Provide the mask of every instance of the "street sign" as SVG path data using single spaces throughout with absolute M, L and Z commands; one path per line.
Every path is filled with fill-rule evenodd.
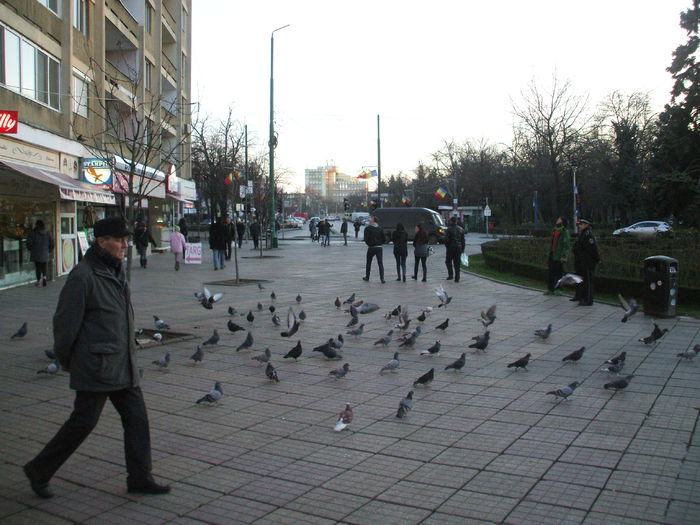
M 489 206 L 488 205 L 484 207 L 483 214 L 484 217 L 488 217 L 491 216 L 491 210 Z

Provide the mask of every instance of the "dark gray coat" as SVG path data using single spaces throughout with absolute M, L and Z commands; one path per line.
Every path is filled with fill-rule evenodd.
M 50 232 L 45 229 L 33 229 L 28 236 L 27 241 L 27 246 L 30 252 L 30 261 L 43 263 L 49 261 L 50 254 L 54 247 L 54 241 Z
M 54 350 L 61 365 L 70 371 L 70 387 L 76 391 L 108 392 L 138 386 L 139 378 L 136 364 L 133 313 L 128 285 L 121 267 L 119 277 L 99 256 L 95 248 L 90 248 L 81 261 L 71 272 L 61 292 L 53 321 L 54 333 Z

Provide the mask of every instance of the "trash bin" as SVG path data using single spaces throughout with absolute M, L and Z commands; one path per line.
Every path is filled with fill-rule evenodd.
M 667 318 L 675 317 L 678 297 L 678 260 L 665 256 L 653 256 L 644 259 L 644 283 L 645 287 L 644 312 L 649 315 L 656 317 Z

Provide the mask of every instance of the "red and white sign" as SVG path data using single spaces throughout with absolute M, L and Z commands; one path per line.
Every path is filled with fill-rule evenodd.
M 202 264 L 202 243 L 185 243 L 185 264 Z
M 18 131 L 18 111 L 0 110 L 0 133 L 7 133 L 16 134 Z

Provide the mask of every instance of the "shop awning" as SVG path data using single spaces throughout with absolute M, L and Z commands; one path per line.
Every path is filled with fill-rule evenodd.
M 52 170 L 35 167 L 20 163 L 7 160 L 2 160 L 0 163 L 0 168 L 17 172 L 37 180 L 58 187 L 60 199 L 90 202 L 104 204 L 116 204 L 115 196 L 110 192 L 104 191 L 93 188 L 62 173 Z

